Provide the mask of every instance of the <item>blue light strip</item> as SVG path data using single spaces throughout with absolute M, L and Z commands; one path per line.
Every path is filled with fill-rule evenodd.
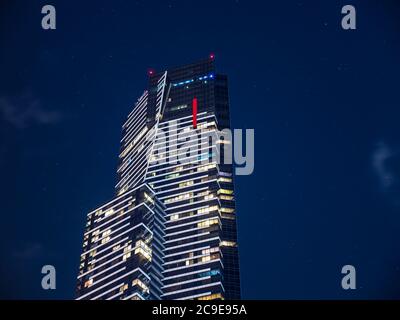
M 189 84 L 195 81 L 195 80 L 195 79 L 190 79 L 188 80 L 187 80 L 175 83 L 172 84 L 173 87 L 180 86 L 187 84 Z M 196 79 L 197 80 L 200 81 L 206 80 L 208 79 L 212 79 L 214 78 L 214 74 L 211 73 L 211 74 L 200 77 Z

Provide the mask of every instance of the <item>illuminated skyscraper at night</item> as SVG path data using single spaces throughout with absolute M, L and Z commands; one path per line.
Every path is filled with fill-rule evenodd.
M 216 74 L 213 54 L 208 59 L 158 73 L 149 70 L 149 87 L 138 100 L 123 126 L 115 198 L 88 214 L 77 286 L 77 299 L 240 299 L 240 286 L 235 204 L 232 165 L 216 160 L 224 151 L 230 140 L 221 138 L 221 131 L 230 127 L 227 76 Z

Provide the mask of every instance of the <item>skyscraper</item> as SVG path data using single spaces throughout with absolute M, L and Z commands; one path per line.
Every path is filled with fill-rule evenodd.
M 221 130 L 230 128 L 227 76 L 215 74 L 214 57 L 212 54 L 208 59 L 158 73 L 149 70 L 149 87 L 138 100 L 123 127 L 115 199 L 88 214 L 77 287 L 78 299 L 240 299 L 240 283 L 232 164 L 228 161 L 220 161 L 228 157 L 231 141 Z

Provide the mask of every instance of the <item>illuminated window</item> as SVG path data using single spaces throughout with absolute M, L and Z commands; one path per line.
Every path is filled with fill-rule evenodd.
M 236 242 L 228 241 L 221 241 L 220 244 L 220 246 L 232 247 L 236 247 Z
M 149 293 L 149 289 L 147 285 L 139 279 L 134 279 L 132 282 L 132 286 L 136 286 L 143 290 L 144 292 Z
M 219 189 L 218 192 L 218 194 L 224 194 L 231 195 L 233 194 L 233 190 L 223 189 Z
M 107 230 L 102 233 L 102 238 L 101 242 L 102 244 L 106 243 L 110 240 L 110 236 L 109 236 L 111 232 L 111 229 Z
M 224 300 L 223 296 L 219 293 L 216 294 L 208 295 L 207 296 L 199 297 L 198 300 L 212 300 L 219 299 Z
M 220 212 L 227 213 L 233 213 L 234 211 L 234 209 L 230 208 L 226 208 L 222 207 L 220 210 L 222 211 Z
M 102 209 L 101 209 L 97 211 L 96 210 L 95 216 L 98 216 L 102 214 Z
M 87 288 L 91 286 L 92 286 L 93 282 L 93 279 L 90 279 L 86 281 L 84 285 L 85 288 Z
M 202 253 L 203 255 L 208 254 L 208 255 L 212 253 L 219 252 L 219 247 L 212 247 L 214 248 L 204 249 L 203 248 Z
M 209 192 L 211 191 L 207 190 L 202 192 L 201 192 L 196 195 L 199 197 L 204 196 L 204 200 L 210 200 L 214 198 L 215 196 L 215 194 Z
M 206 262 L 217 259 L 219 258 L 219 254 L 218 253 L 214 253 L 214 254 L 207 255 L 201 258 L 201 262 Z
M 108 210 L 104 213 L 104 217 L 107 217 L 113 214 L 114 213 L 114 209 L 110 209 Z
M 218 182 L 232 182 L 232 179 L 230 178 L 223 177 L 219 177 L 218 180 Z
M 191 265 L 194 263 L 192 257 L 193 259 L 194 254 L 195 253 L 191 252 L 188 254 L 188 257 L 189 259 L 185 261 L 185 264 L 186 266 Z
M 228 140 L 220 140 L 222 139 L 218 140 L 217 139 L 216 144 L 230 144 L 232 143 Z
M 179 187 L 182 188 L 188 186 L 190 186 L 194 184 L 194 181 L 192 180 L 188 181 L 187 181 L 179 184 Z
M 121 158 L 125 157 L 133 147 L 133 143 L 131 143 L 121 152 L 120 157 Z
M 214 194 L 210 194 L 205 196 L 204 195 L 204 200 L 210 200 L 214 198 L 216 196 Z
M 209 165 L 202 166 L 197 169 L 197 171 L 202 172 L 202 171 L 206 171 L 216 167 L 216 164 L 207 164 Z
M 144 191 L 144 196 L 147 201 L 148 201 L 152 204 L 154 204 L 154 200 L 145 192 Z
M 207 128 L 208 127 L 212 127 L 216 125 L 215 121 L 211 121 L 213 122 L 203 122 L 198 124 L 197 127 L 199 129 Z
M 102 238 L 109 235 L 111 233 L 111 229 L 109 229 L 107 230 L 102 233 Z
M 235 220 L 235 216 L 234 215 L 230 215 L 222 214 L 222 216 L 224 219 Z
M 179 177 L 180 174 L 179 173 L 175 173 L 173 174 L 167 175 L 166 178 L 167 179 Z
M 218 209 L 218 206 L 209 206 L 211 207 L 203 208 L 197 210 L 198 214 L 208 213 L 209 212 L 214 211 Z
M 91 266 L 95 265 L 96 260 L 94 258 L 92 261 L 91 259 L 88 263 L 88 265 Z M 89 266 L 88 268 L 89 271 Z
M 134 207 L 136 200 L 136 198 L 133 199 L 128 202 L 129 207 L 127 208 L 130 209 Z
M 142 143 L 138 148 L 136 152 L 138 153 L 143 149 L 145 145 Z
M 189 127 L 185 127 L 185 128 L 181 130 L 181 134 L 182 133 L 190 132 L 192 129 L 190 125 Z
M 138 240 L 136 243 L 136 245 L 135 254 L 139 254 L 143 256 L 146 259 L 150 261 L 151 261 L 152 251 L 148 245 L 143 241 L 142 240 Z
M 128 289 L 128 284 L 126 284 L 120 287 L 120 292 L 122 292 L 122 293 L 126 290 Z
M 191 197 L 193 197 L 193 193 L 191 192 L 183 194 L 182 194 L 173 198 L 166 199 L 164 202 L 165 202 L 165 204 L 181 201 L 188 199 Z
M 130 256 L 131 258 L 131 250 L 132 246 L 130 245 L 124 248 L 123 262 L 124 261 L 126 261 Z
M 133 147 L 144 135 L 148 130 L 147 126 L 143 128 L 132 142 L 121 152 L 120 157 L 121 158 L 125 157 Z
M 172 171 L 173 172 L 179 172 L 183 170 L 185 168 L 182 166 L 177 166 L 179 167 L 175 167 Z
M 208 190 L 201 192 L 196 195 L 200 196 L 207 195 L 211 192 Z
M 200 228 L 205 228 L 215 224 L 218 224 L 218 219 L 209 219 L 198 223 L 197 226 Z
M 218 197 L 222 200 L 232 200 L 235 198 L 232 196 L 225 195 L 221 195 Z
M 179 219 L 179 214 L 173 214 L 170 218 L 171 221 L 174 221 Z
M 187 104 L 183 104 L 185 105 L 181 105 L 175 106 L 170 108 L 170 111 L 174 111 L 181 110 L 187 108 Z
M 120 195 L 127 191 L 128 189 L 128 188 L 126 185 L 125 187 L 120 190 L 119 189 L 118 195 Z

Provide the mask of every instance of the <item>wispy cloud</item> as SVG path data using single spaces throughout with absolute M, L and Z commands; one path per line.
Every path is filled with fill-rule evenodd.
M 22 249 L 14 251 L 13 253 L 14 257 L 18 259 L 25 260 L 35 258 L 42 254 L 43 252 L 43 247 L 41 244 L 37 243 L 27 243 Z
M 395 178 L 394 173 L 389 170 L 387 166 L 387 162 L 394 154 L 390 147 L 382 141 L 377 144 L 377 145 L 373 153 L 372 160 L 372 165 L 379 180 L 382 190 L 389 188 L 394 184 Z
M 400 152 L 383 141 L 380 141 L 376 146 L 372 154 L 372 165 L 375 174 L 378 180 L 379 184 L 380 191 L 384 193 L 393 201 L 395 205 L 400 205 L 400 191 L 399 187 L 400 179 Z
M 0 114 L 3 118 L 6 121 L 18 129 L 23 129 L 33 125 L 45 125 L 58 123 L 61 119 L 61 114 L 56 111 L 45 110 L 42 106 L 39 100 L 29 93 L 26 93 L 19 96 L 10 98 L 5 96 L 0 96 Z

